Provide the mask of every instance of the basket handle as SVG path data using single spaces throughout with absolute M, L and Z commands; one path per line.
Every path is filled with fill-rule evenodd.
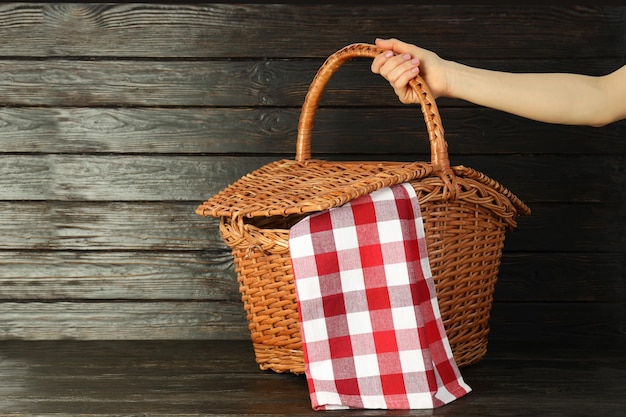
M 362 43 L 356 43 L 345 47 L 328 57 L 315 76 L 306 95 L 299 120 L 295 160 L 301 162 L 311 159 L 311 138 L 314 116 L 322 95 L 323 91 L 331 77 L 343 63 L 351 59 L 359 57 L 373 58 L 384 51 L 374 45 Z M 418 75 L 409 82 L 410 87 L 417 93 L 428 132 L 431 151 L 431 162 L 434 173 L 443 173 L 454 176 L 449 160 L 446 142 L 444 138 L 444 131 L 438 109 L 432 94 L 422 78 Z

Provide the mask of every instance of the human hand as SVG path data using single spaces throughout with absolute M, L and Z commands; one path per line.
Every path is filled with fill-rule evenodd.
M 382 75 L 390 83 L 401 102 L 405 104 L 419 103 L 419 98 L 417 94 L 409 85 L 409 81 L 419 74 L 424 80 L 435 98 L 446 95 L 447 87 L 447 82 L 445 68 L 446 62 L 433 52 L 395 39 L 376 39 L 376 46 L 385 51 L 374 58 L 371 67 L 373 73 Z

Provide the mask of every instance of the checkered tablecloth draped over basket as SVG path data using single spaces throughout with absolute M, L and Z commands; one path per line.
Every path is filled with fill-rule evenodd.
M 302 220 L 290 229 L 289 243 L 299 309 L 306 374 L 313 409 L 363 408 L 396 409 L 422 409 L 442 406 L 468 393 L 470 389 L 463 380 L 453 357 L 440 314 L 426 249 L 423 224 L 415 191 L 410 184 L 405 183 L 383 188 L 338 207 L 314 214 Z

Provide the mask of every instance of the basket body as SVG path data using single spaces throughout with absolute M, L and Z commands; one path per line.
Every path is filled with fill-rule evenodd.
M 509 225 L 496 213 L 471 199 L 450 201 L 432 198 L 432 190 L 425 189 L 424 179 L 410 181 L 417 193 L 423 218 L 430 264 L 435 283 L 442 319 L 458 367 L 467 366 L 483 358 L 487 350 L 490 314 L 505 236 Z M 285 217 L 279 216 L 250 220 L 240 229 L 223 217 L 220 227 L 222 237 L 232 250 L 242 299 L 246 313 L 257 362 L 261 369 L 270 369 L 276 372 L 304 373 L 304 366 L 294 280 L 288 248 L 289 228 L 302 217 L 293 215 Z
M 491 306 L 506 232 L 516 227 L 516 215 L 530 213 L 528 207 L 498 182 L 475 170 L 462 166 L 450 167 L 441 123 L 436 105 L 423 81 L 418 77 L 410 83 L 420 98 L 431 145 L 431 162 L 353 162 L 323 161 L 310 158 L 310 136 L 313 116 L 323 88 L 333 72 L 345 61 L 354 57 L 371 57 L 380 52 L 370 45 L 355 44 L 338 51 L 325 62 L 312 83 L 304 103 L 299 125 L 295 160 L 276 161 L 246 175 L 198 207 L 196 214 L 221 218 L 220 231 L 223 239 L 232 250 L 242 299 L 246 313 L 257 362 L 261 369 L 279 372 L 304 373 L 304 363 L 295 286 L 288 245 L 290 228 L 306 215 L 342 205 L 360 196 L 390 185 L 409 182 L 416 191 L 424 224 L 428 254 L 443 323 L 458 366 L 467 366 L 480 360 L 486 354 Z

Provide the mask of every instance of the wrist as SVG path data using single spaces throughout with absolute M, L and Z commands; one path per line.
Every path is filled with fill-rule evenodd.
M 449 61 L 445 60 L 442 65 L 444 82 L 442 86 L 442 90 L 440 95 L 450 98 L 460 99 L 464 99 L 463 90 L 464 83 L 463 81 L 467 76 L 466 72 L 468 68 L 464 65 L 454 61 Z

